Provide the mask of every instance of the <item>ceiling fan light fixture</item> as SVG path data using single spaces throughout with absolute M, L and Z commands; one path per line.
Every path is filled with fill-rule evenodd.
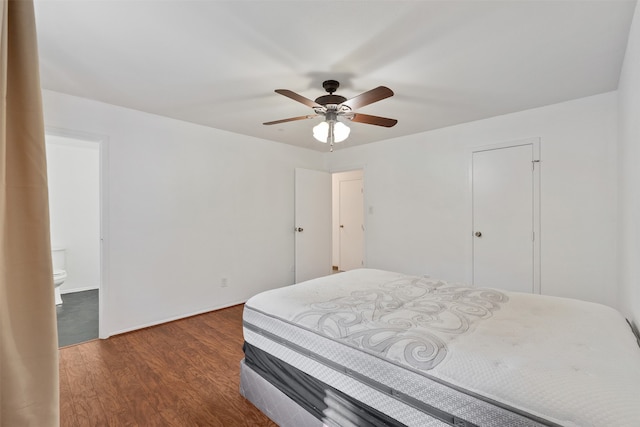
M 342 122 L 338 121 L 331 123 L 324 121 L 313 127 L 313 135 L 315 139 L 321 142 L 326 143 L 329 141 L 329 137 L 331 129 L 331 125 L 333 125 L 334 141 L 332 141 L 336 143 L 341 142 L 347 139 L 350 133 L 350 128 Z
M 345 124 L 341 122 L 336 122 L 334 126 L 334 134 L 335 142 L 341 142 L 347 139 L 350 133 L 350 128 Z
M 323 121 L 317 125 L 313 127 L 313 135 L 315 139 L 321 142 L 326 143 L 328 139 L 328 134 L 329 126 L 327 122 Z

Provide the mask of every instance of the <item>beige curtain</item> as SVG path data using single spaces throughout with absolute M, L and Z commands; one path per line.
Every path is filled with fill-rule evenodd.
M 59 402 L 57 333 L 53 288 L 49 230 L 48 199 L 44 131 L 33 4 L 33 0 L 0 0 L 0 274 L 0 427 L 19 427 L 23 426 L 46 427 L 59 425 Z

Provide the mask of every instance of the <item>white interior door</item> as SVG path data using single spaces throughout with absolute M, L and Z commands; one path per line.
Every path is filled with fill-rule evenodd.
M 473 228 L 473 285 L 478 286 L 494 287 L 517 292 L 539 292 L 538 276 L 535 271 L 538 265 L 535 237 L 537 200 L 536 193 L 537 187 L 535 178 L 536 152 L 534 144 L 526 144 L 473 152 L 472 158 Z
M 327 172 L 304 169 L 295 169 L 295 283 L 331 274 L 332 270 L 331 255 L 331 175 Z
M 363 180 L 361 179 L 340 181 L 339 188 L 339 270 L 346 271 L 358 268 L 362 268 L 364 264 L 363 249 L 364 245 Z

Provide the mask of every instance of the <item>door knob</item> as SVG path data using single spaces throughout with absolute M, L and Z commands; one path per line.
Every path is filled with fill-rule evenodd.
M 298 232 L 303 232 L 303 228 L 301 227 L 299 227 L 294 230 Z
M 483 234 L 479 231 L 477 231 L 476 233 L 475 231 L 475 236 L 477 237 L 481 237 L 482 235 Z
M 344 228 L 344 225 L 341 225 L 338 227 L 343 228 Z

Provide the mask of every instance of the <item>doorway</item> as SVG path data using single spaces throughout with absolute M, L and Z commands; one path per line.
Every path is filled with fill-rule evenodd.
M 294 231 L 295 237 L 294 242 L 294 283 L 300 282 L 331 274 L 331 177 L 328 172 L 308 169 L 296 168 L 295 173 L 294 200 Z
M 540 154 L 539 138 L 481 148 L 472 152 L 472 228 L 473 274 L 472 281 L 474 286 L 494 287 L 510 291 L 532 293 L 540 293 L 540 235 L 539 206 Z
M 52 256 L 58 285 L 55 290 L 56 294 L 59 348 L 95 339 L 100 336 L 101 241 L 101 198 L 100 194 L 101 148 L 100 141 L 93 140 L 46 131 L 45 139 L 46 147 Z
M 365 236 L 364 217 L 364 186 L 363 181 L 364 177 L 363 169 L 332 173 L 332 242 L 332 263 L 334 271 L 346 271 L 364 267 L 364 240 Z
M 335 173 L 295 168 L 294 212 L 294 283 L 312 279 L 331 274 L 333 265 L 333 272 L 349 270 L 365 266 L 364 247 L 365 230 L 364 223 L 364 195 L 363 186 L 364 170 L 357 170 Z

